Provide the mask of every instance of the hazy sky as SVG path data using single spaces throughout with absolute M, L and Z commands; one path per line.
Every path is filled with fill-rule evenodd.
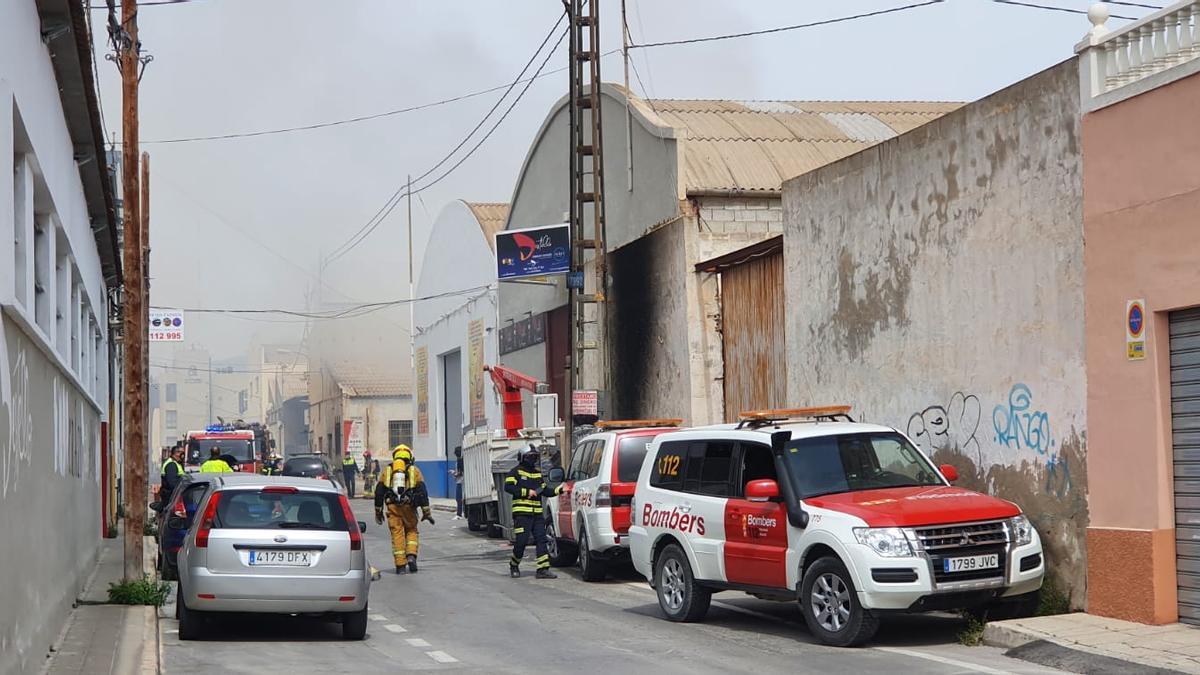
M 320 258 L 364 224 L 410 174 L 420 175 L 462 139 L 499 96 L 499 92 L 426 110 L 316 130 L 243 139 L 167 144 L 146 141 L 269 129 L 332 121 L 417 105 L 501 85 L 514 78 L 562 12 L 561 0 L 193 0 L 185 4 L 141 8 L 141 40 L 154 59 L 145 71 L 141 91 L 141 138 L 151 156 L 153 305 L 224 308 L 303 308 Z M 846 23 L 744 39 L 637 51 L 634 59 L 651 96 L 659 98 L 974 100 L 1067 58 L 1090 25 L 1084 16 L 999 4 L 986 0 L 950 0 L 938 5 Z M 906 4 L 903 0 L 627 0 L 634 41 L 649 42 L 759 29 L 861 13 Z M 525 152 L 553 102 L 566 92 L 565 72 L 537 80 L 494 136 L 453 174 L 413 201 L 418 260 L 434 216 L 450 200 L 508 201 Z M 407 293 L 405 209 L 402 204 L 364 244 L 325 271 L 325 283 L 359 301 L 401 298 Z M 304 324 L 192 314 L 188 338 L 222 357 L 244 354 L 250 341 L 298 341 Z M 101 88 L 108 133 L 120 134 L 120 83 L 114 66 L 100 57 Z M 619 1 L 603 0 L 604 50 L 620 46 Z M 620 55 L 603 60 L 604 79 L 621 81 Z M 1088 1 L 1045 0 L 1045 4 L 1086 10 Z M 1114 13 L 1140 16 L 1151 10 L 1122 8 Z M 561 50 L 547 68 L 566 65 Z M 326 299 L 345 300 L 326 287 Z M 92 13 L 102 27 L 104 11 Z

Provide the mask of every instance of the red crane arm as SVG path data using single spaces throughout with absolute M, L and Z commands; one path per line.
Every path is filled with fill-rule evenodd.
M 521 389 L 536 392 L 540 383 L 536 379 L 507 367 L 498 365 L 483 367 L 491 376 L 497 392 L 501 395 L 506 438 L 514 439 L 519 437 L 519 430 L 524 427 L 521 393 Z

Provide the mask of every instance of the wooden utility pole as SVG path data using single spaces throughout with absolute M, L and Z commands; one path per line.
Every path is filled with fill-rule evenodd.
M 140 579 L 143 573 L 143 534 L 147 504 L 147 482 L 146 401 L 147 385 L 146 350 L 148 324 L 146 311 L 144 273 L 144 238 L 141 226 L 138 127 L 138 91 L 140 68 L 136 0 L 122 0 L 118 63 L 122 78 L 122 122 L 123 158 L 122 211 L 124 222 L 123 257 L 124 276 L 123 319 L 125 347 L 124 361 L 125 411 L 123 498 L 126 517 L 124 535 L 124 577 L 128 580 Z

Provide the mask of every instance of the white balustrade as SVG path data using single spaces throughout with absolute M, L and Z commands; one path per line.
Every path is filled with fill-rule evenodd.
M 1098 3 L 1088 10 L 1088 15 L 1093 27 L 1077 47 L 1080 53 L 1092 51 L 1090 66 L 1093 70 L 1091 96 L 1098 96 L 1200 58 L 1200 0 L 1183 0 L 1114 31 L 1110 31 L 1105 25 L 1110 15 L 1106 4 Z

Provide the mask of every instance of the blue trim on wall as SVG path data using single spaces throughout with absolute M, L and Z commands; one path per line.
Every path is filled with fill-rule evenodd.
M 417 460 L 417 466 L 423 474 L 428 492 L 430 497 L 443 498 L 454 498 L 454 484 L 448 472 L 451 465 L 448 460 Z

